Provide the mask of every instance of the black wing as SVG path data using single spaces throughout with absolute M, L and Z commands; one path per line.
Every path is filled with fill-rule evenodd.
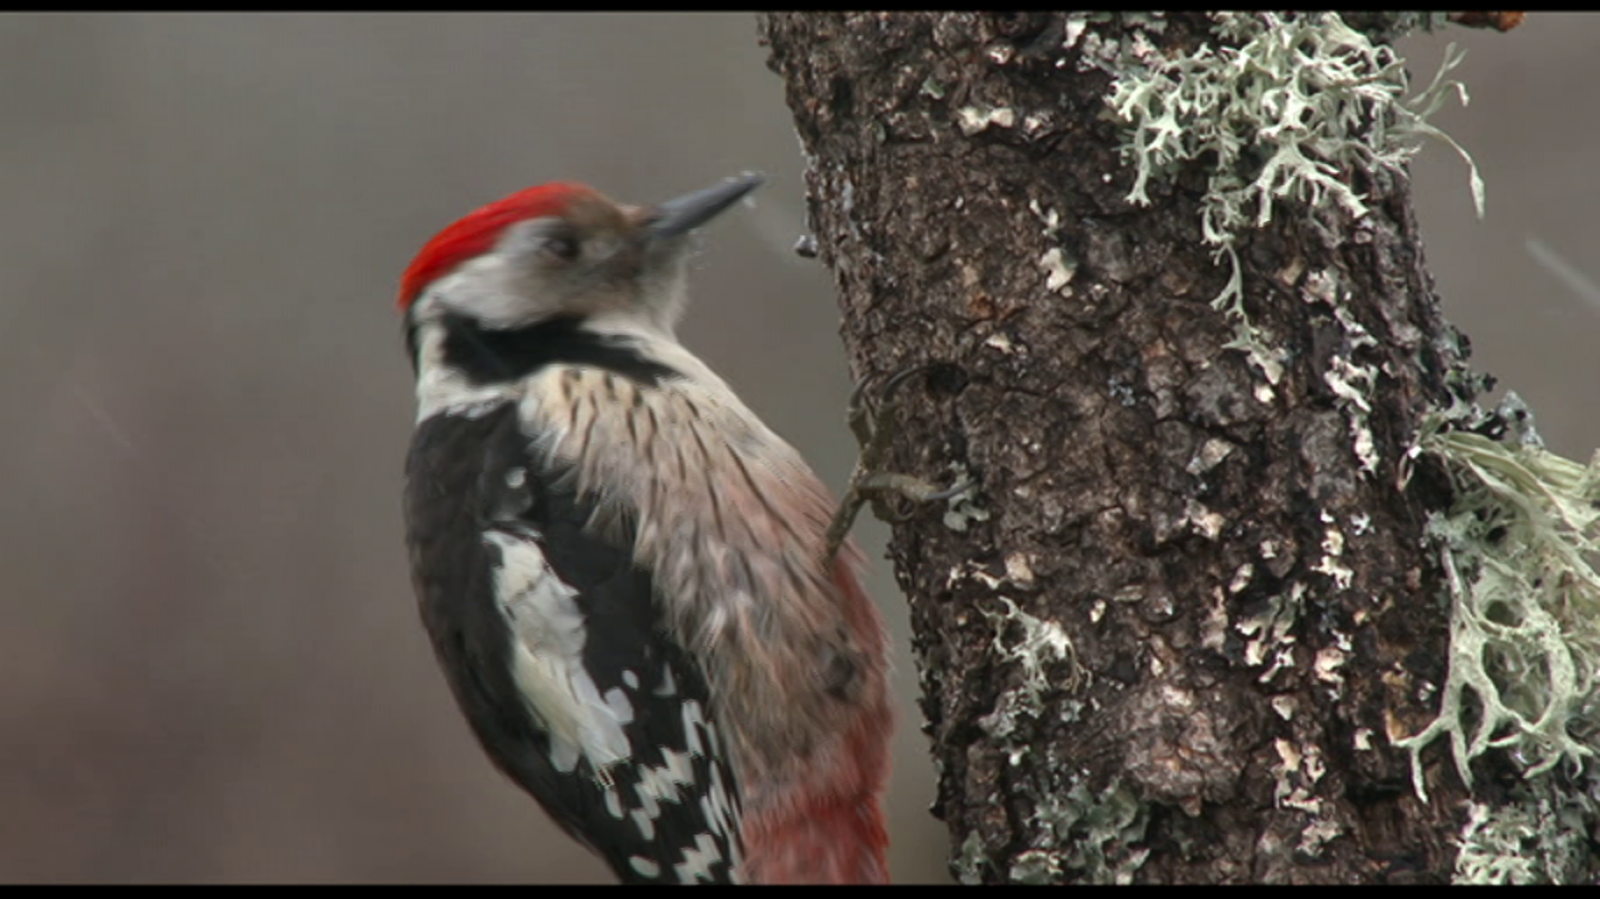
M 455 697 L 492 762 L 536 798 L 564 829 L 603 857 L 623 882 L 726 881 L 733 879 L 739 854 L 737 788 L 714 724 L 708 690 L 698 666 L 663 631 L 648 574 L 631 565 L 632 532 L 613 535 L 614 544 L 583 532 L 593 504 L 562 486 L 561 472 L 542 470 L 531 460 L 513 403 L 474 417 L 440 413 L 419 425 L 407 463 L 406 514 L 411 563 L 424 621 Z M 623 726 L 628 757 L 597 770 L 588 758 L 573 759 L 569 743 L 555 740 L 518 685 L 514 670 L 518 641 L 497 576 L 510 553 L 525 568 L 535 563 L 573 592 L 583 631 L 581 663 L 601 697 L 620 702 L 632 716 Z

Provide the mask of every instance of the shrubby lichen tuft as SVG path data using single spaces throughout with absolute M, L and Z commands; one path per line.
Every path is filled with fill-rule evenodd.
M 1245 351 L 1269 378 L 1277 359 L 1255 333 L 1243 310 L 1238 261 L 1232 249 L 1241 230 L 1270 223 L 1277 205 L 1287 199 L 1315 206 L 1332 201 L 1357 219 L 1368 212 L 1365 198 L 1351 187 L 1353 173 L 1401 174 L 1424 136 L 1442 140 L 1467 160 L 1474 203 L 1482 216 L 1483 186 L 1474 163 L 1462 147 L 1428 121 L 1452 90 L 1466 104 L 1465 87 L 1445 77 L 1465 56 L 1451 44 L 1431 85 L 1411 98 L 1404 61 L 1390 44 L 1351 27 L 1336 13 L 1303 13 L 1291 16 L 1255 12 L 1213 14 L 1221 41 L 1172 56 L 1127 50 L 1119 61 L 1107 103 L 1128 129 L 1121 153 L 1136 169 L 1128 201 L 1145 206 L 1152 180 L 1169 177 L 1182 166 L 1205 158 L 1209 179 L 1201 210 L 1201 233 L 1233 267 L 1233 275 L 1213 305 L 1236 318 L 1240 333 L 1232 345 Z M 1390 17 L 1389 27 L 1371 29 L 1388 37 L 1433 20 L 1414 14 Z
M 1464 885 L 1559 884 L 1576 882 L 1582 878 L 1587 863 L 1589 838 L 1587 823 L 1594 815 L 1594 801 L 1587 795 L 1564 793 L 1547 782 L 1515 789 L 1509 801 L 1499 806 L 1472 802 L 1461 836 L 1452 881 Z
M 1437 416 L 1427 424 L 1417 445 L 1444 461 L 1453 480 L 1454 500 L 1449 510 L 1431 515 L 1427 532 L 1437 540 L 1449 594 L 1451 630 L 1448 672 L 1438 716 L 1426 729 L 1395 744 L 1411 752 L 1415 790 L 1426 799 L 1419 754 L 1433 740 L 1447 737 L 1458 773 L 1471 786 L 1470 762 L 1490 749 L 1505 749 L 1530 778 L 1564 762 L 1575 770 L 1591 754 L 1600 716 L 1595 687 L 1600 679 L 1600 576 L 1591 563 L 1600 548 L 1600 452 L 1585 466 L 1545 450 L 1518 398 L 1510 393 L 1493 420 L 1511 424 L 1509 439 L 1494 440 Z
M 1228 44 L 1203 44 L 1191 53 L 1171 57 L 1149 54 L 1144 65 L 1129 65 L 1113 85 L 1107 102 L 1131 130 L 1121 152 L 1136 165 L 1129 201 L 1145 206 L 1150 179 L 1214 153 L 1201 230 L 1210 244 L 1230 244 L 1240 228 L 1270 223 L 1275 201 L 1289 197 L 1312 205 L 1333 200 L 1357 218 L 1367 213 L 1365 202 L 1347 183 L 1353 171 L 1402 173 L 1421 135 L 1444 139 L 1472 164 L 1462 148 L 1427 121 L 1452 87 L 1465 104 L 1465 87 L 1444 78 L 1464 57 L 1451 45 L 1431 86 L 1408 100 L 1404 61 L 1389 43 L 1375 43 L 1333 13 L 1306 13 L 1290 18 L 1268 13 L 1217 13 L 1218 33 Z M 1481 215 L 1482 183 L 1471 166 L 1472 191 Z

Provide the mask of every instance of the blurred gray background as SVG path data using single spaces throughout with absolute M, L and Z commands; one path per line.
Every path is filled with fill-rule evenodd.
M 543 179 L 583 179 L 626 201 L 656 201 L 749 168 L 775 176 L 758 201 L 710 229 L 684 336 L 837 486 L 855 452 L 841 419 L 848 388 L 828 274 L 789 251 L 804 225 L 799 150 L 778 78 L 767 71 L 751 15 L 9 15 L 0 16 L 1 297 L 0 302 L 0 558 L 0 881 L 608 881 L 605 870 L 550 826 L 539 809 L 489 768 L 451 703 L 415 616 L 401 541 L 398 496 L 413 399 L 392 298 L 400 271 L 431 233 L 475 205 Z M 1428 255 L 1450 318 L 1474 338 L 1478 363 L 1529 399 L 1553 448 L 1585 460 L 1600 438 L 1593 409 L 1600 364 L 1599 279 L 1600 16 L 1536 14 L 1508 36 L 1459 30 L 1407 40 L 1415 80 L 1427 83 L 1449 39 L 1469 46 L 1470 109 L 1449 108 L 1437 120 L 1475 155 L 1488 185 L 1488 219 L 1473 218 L 1464 165 L 1445 148 L 1427 147 L 1414 174 Z M 882 526 L 870 521 L 858 530 L 875 562 L 874 589 L 901 631 L 902 729 L 890 809 L 897 879 L 943 880 L 946 832 L 925 813 L 934 783 L 922 746 L 901 601 L 881 557 Z

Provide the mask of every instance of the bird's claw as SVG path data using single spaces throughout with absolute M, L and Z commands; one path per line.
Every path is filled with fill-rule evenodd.
M 858 491 L 874 504 L 874 512 L 882 519 L 898 522 L 908 520 L 920 505 L 951 499 L 962 494 L 973 486 L 973 481 L 964 480 L 948 488 L 940 489 L 923 479 L 908 475 L 885 472 L 868 472 L 857 485 Z
M 876 397 L 869 396 L 867 389 L 871 379 L 865 379 L 854 388 L 849 402 L 848 421 L 861 449 L 846 492 L 827 532 L 824 558 L 831 561 L 844 541 L 862 505 L 870 501 L 879 519 L 893 522 L 905 521 L 923 504 L 951 499 L 971 489 L 975 484 L 968 479 L 942 490 L 915 476 L 879 470 L 898 425 L 892 414 L 881 414 L 882 407 L 891 403 L 900 387 L 914 375 L 927 371 L 932 365 L 924 364 L 902 369 L 887 378 Z

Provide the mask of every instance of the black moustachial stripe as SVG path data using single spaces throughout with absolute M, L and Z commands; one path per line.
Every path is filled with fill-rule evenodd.
M 560 317 L 520 328 L 488 329 L 467 316 L 451 313 L 441 319 L 445 329 L 444 364 L 461 371 L 475 385 L 501 383 L 523 378 L 546 366 L 556 364 L 592 366 L 609 370 L 634 380 L 651 385 L 679 376 L 673 368 L 646 358 L 626 336 L 602 335 L 585 328 L 582 318 Z M 411 350 L 415 359 L 416 346 L 413 336 Z
M 646 799 L 644 777 L 658 784 L 670 758 L 687 759 L 692 780 L 703 788 L 716 772 L 729 795 L 737 796 L 737 785 L 724 757 L 715 752 L 687 753 L 696 739 L 706 751 L 718 743 L 710 730 L 695 727 L 684 714 L 685 705 L 696 702 L 709 722 L 714 713 L 705 681 L 693 659 L 664 636 L 649 574 L 631 563 L 632 534 L 618 535 L 616 544 L 584 532 L 593 502 L 560 486 L 572 481 L 532 461 L 513 402 L 476 417 L 438 414 L 419 424 L 408 459 L 405 509 L 413 575 L 425 625 L 458 704 L 493 763 L 536 798 L 564 829 L 600 854 L 624 882 L 672 881 L 680 876 L 718 881 L 732 878 L 738 825 L 709 821 L 698 788 L 685 786 L 678 802 Z M 573 772 L 557 771 L 550 757 L 551 740 L 529 710 L 514 677 L 515 639 L 496 593 L 496 572 L 505 560 L 490 533 L 523 541 L 542 554 L 553 575 L 574 590 L 586 634 L 582 661 L 602 696 L 621 688 L 634 716 L 624 727 L 630 746 L 630 757 L 601 774 L 584 758 Z

